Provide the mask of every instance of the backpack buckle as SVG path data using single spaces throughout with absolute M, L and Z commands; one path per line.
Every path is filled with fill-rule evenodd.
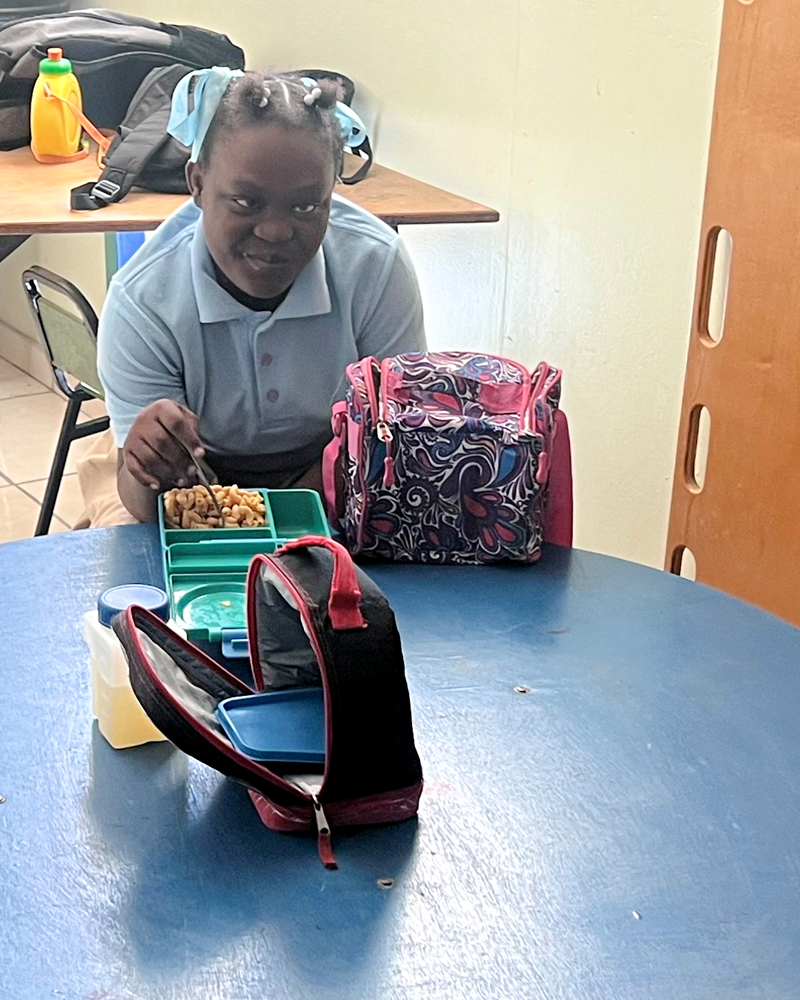
M 90 192 L 90 197 L 106 202 L 111 202 L 121 189 L 121 186 L 107 179 L 100 178 Z

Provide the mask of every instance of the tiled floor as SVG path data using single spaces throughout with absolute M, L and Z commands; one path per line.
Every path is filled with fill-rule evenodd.
M 6 361 L 0 358 L 0 542 L 29 537 L 33 535 L 66 404 L 65 398 Z M 89 440 L 73 442 L 56 506 L 50 532 L 69 530 L 80 518 L 84 509 L 75 472 L 75 460 L 89 444 Z M 86 405 L 86 417 L 100 416 L 104 411 L 102 403 L 98 401 Z

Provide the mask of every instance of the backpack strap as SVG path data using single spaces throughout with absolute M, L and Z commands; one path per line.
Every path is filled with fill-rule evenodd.
M 334 81 L 341 89 L 340 101 L 349 107 L 352 106 L 355 93 L 355 84 L 349 77 L 335 71 L 312 69 L 296 71 L 299 76 L 304 76 L 318 81 L 323 80 Z M 361 181 L 367 174 L 373 161 L 373 154 L 368 137 L 365 135 L 359 146 L 350 149 L 350 153 L 356 153 L 364 158 L 364 162 L 360 166 L 356 172 L 349 176 L 339 178 L 342 184 L 351 185 Z
M 105 155 L 105 168 L 97 180 L 72 189 L 70 197 L 71 210 L 96 210 L 121 200 L 127 195 L 146 165 L 171 138 L 165 131 L 170 110 L 167 106 L 150 115 L 125 136 L 117 135 Z
M 80 107 L 70 100 L 52 92 L 49 84 L 45 80 L 43 89 L 45 96 L 49 99 L 58 101 L 68 109 L 91 138 L 98 144 L 100 155 L 104 157 L 111 145 L 113 140 L 104 134 L 89 120 Z
M 360 603 L 363 595 L 358 583 L 356 568 L 347 550 L 339 543 L 323 536 L 308 535 L 285 543 L 276 553 L 278 556 L 285 552 L 317 546 L 328 549 L 333 554 L 333 570 L 328 607 L 328 612 L 332 628 L 336 631 L 367 628 L 367 624 L 360 610 Z
M 95 210 L 123 199 L 133 186 L 148 164 L 171 140 L 166 130 L 170 112 L 170 97 L 178 82 L 188 71 L 181 63 L 154 68 L 142 81 L 133 96 L 119 131 L 105 152 L 103 172 L 96 181 L 76 187 L 71 193 L 71 209 L 76 210 Z
M 373 162 L 373 155 L 368 137 L 366 135 L 360 145 L 350 150 L 350 152 L 365 157 L 364 161 L 355 173 L 346 177 L 340 177 L 341 184 L 350 185 L 355 184 L 364 178 L 367 174 Z
M 323 450 L 322 463 L 323 496 L 329 522 L 334 529 L 341 532 L 340 514 L 338 509 L 337 498 L 341 491 L 337 490 L 337 479 L 341 472 L 340 465 L 344 458 L 344 451 L 347 445 L 347 402 L 343 400 L 335 403 L 332 409 L 332 423 L 333 437 Z

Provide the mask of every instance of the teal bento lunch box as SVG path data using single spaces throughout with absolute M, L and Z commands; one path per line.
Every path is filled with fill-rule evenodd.
M 234 658 L 247 656 L 245 585 L 249 563 L 255 554 L 274 552 L 286 542 L 309 534 L 331 537 L 320 496 L 314 490 L 245 487 L 261 494 L 264 500 L 266 525 L 259 527 L 237 527 L 192 529 L 170 528 L 165 525 L 163 494 L 159 495 L 158 518 L 166 590 L 169 596 L 171 617 L 192 642 L 221 643 L 223 656 Z

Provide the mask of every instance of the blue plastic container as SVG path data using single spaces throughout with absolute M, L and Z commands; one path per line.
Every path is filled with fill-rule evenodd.
M 217 707 L 218 720 L 234 746 L 247 756 L 257 761 L 315 764 L 325 764 L 326 740 L 324 695 L 321 687 L 287 689 L 225 699 Z
M 98 622 L 109 628 L 114 617 L 132 605 L 137 605 L 150 610 L 165 621 L 169 619 L 170 607 L 169 597 L 166 592 L 153 586 L 140 584 L 128 584 L 111 588 L 103 592 L 98 599 Z

